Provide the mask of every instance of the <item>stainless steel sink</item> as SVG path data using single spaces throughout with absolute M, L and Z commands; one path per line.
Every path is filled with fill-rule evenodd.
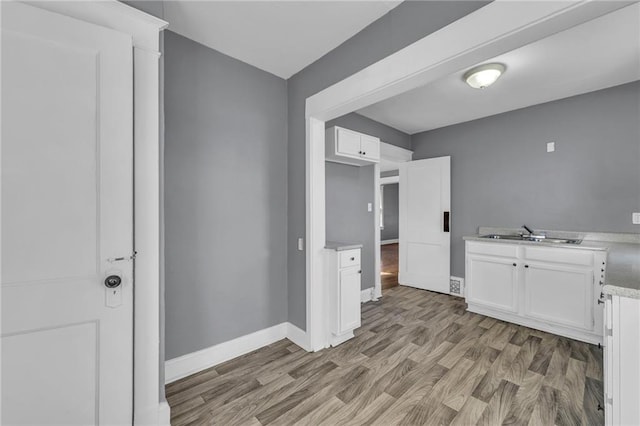
M 514 235 L 490 234 L 479 236 L 482 238 L 504 240 L 526 241 L 533 242 L 542 242 L 560 244 L 573 244 L 578 245 L 583 241 L 580 239 L 566 239 L 556 238 L 537 236 Z

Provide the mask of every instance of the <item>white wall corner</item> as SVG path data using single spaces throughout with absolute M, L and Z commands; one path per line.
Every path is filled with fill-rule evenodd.
M 310 346 L 308 341 L 308 337 L 307 333 L 291 323 L 287 323 L 287 330 L 286 337 L 293 343 L 297 345 L 306 351 L 310 351 Z
M 165 383 L 167 384 L 190 375 L 232 359 L 245 354 L 283 339 L 287 337 L 289 329 L 289 323 L 285 322 L 226 342 L 169 360 L 165 362 Z
M 361 295 L 360 300 L 361 298 L 361 303 L 365 303 L 370 301 L 375 300 L 374 295 L 374 287 L 372 287 L 362 290 L 361 291 Z

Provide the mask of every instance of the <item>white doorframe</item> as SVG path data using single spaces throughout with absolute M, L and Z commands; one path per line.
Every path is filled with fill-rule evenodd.
M 169 411 L 165 401 L 160 401 L 160 368 L 164 368 L 164 361 L 160 359 L 159 285 L 160 269 L 160 214 L 159 75 L 159 60 L 160 56 L 159 33 L 169 25 L 165 22 L 116 0 L 95 2 L 25 2 L 34 6 L 131 35 L 134 48 L 134 181 L 135 226 L 134 238 L 137 255 L 135 262 L 134 327 L 134 423 L 142 425 L 169 424 Z
M 380 177 L 380 168 L 379 164 L 375 164 L 374 169 L 374 250 L 374 288 L 371 296 L 373 300 L 376 300 L 382 296 L 381 285 L 381 256 L 380 247 L 381 235 L 380 220 L 381 222 L 380 213 L 381 196 L 380 192 L 381 188 Z
M 341 81 L 306 99 L 305 109 L 306 135 L 306 311 L 307 316 L 306 327 L 307 341 L 312 351 L 323 349 L 324 328 L 322 319 L 324 310 L 322 293 L 323 283 L 323 259 L 322 252 L 325 242 L 324 122 L 333 119 L 391 97 L 424 85 L 437 79 L 458 71 L 625 6 L 606 2 L 577 1 L 555 2 L 527 2 L 503 0 L 497 0 Z

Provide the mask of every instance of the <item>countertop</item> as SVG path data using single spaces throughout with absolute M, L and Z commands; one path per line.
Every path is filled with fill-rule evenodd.
M 540 230 L 546 233 L 548 237 L 571 238 L 583 239 L 582 244 L 562 244 L 538 242 L 506 240 L 500 240 L 481 238 L 481 235 L 496 234 L 517 234 L 520 230 L 515 229 L 481 227 L 477 235 L 466 236 L 462 239 L 469 241 L 478 241 L 492 243 L 544 246 L 589 250 L 607 250 L 606 281 L 602 291 L 607 294 L 640 299 L 640 234 L 592 233 L 584 233 L 560 231 L 550 231 Z
M 325 248 L 326 249 L 338 251 L 342 251 L 354 249 L 358 249 L 363 247 L 363 244 L 359 243 L 348 242 L 326 241 Z

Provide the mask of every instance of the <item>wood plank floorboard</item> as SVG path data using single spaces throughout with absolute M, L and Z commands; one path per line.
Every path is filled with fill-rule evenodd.
M 604 423 L 604 414 L 598 407 L 603 397 L 602 370 L 602 351 L 595 346 L 467 312 L 464 299 L 402 286 L 386 290 L 381 300 L 362 305 L 362 327 L 356 331 L 354 338 L 336 347 L 309 354 L 286 339 L 170 384 L 165 388 L 174 426 L 228 425 L 385 425 L 600 425 Z

